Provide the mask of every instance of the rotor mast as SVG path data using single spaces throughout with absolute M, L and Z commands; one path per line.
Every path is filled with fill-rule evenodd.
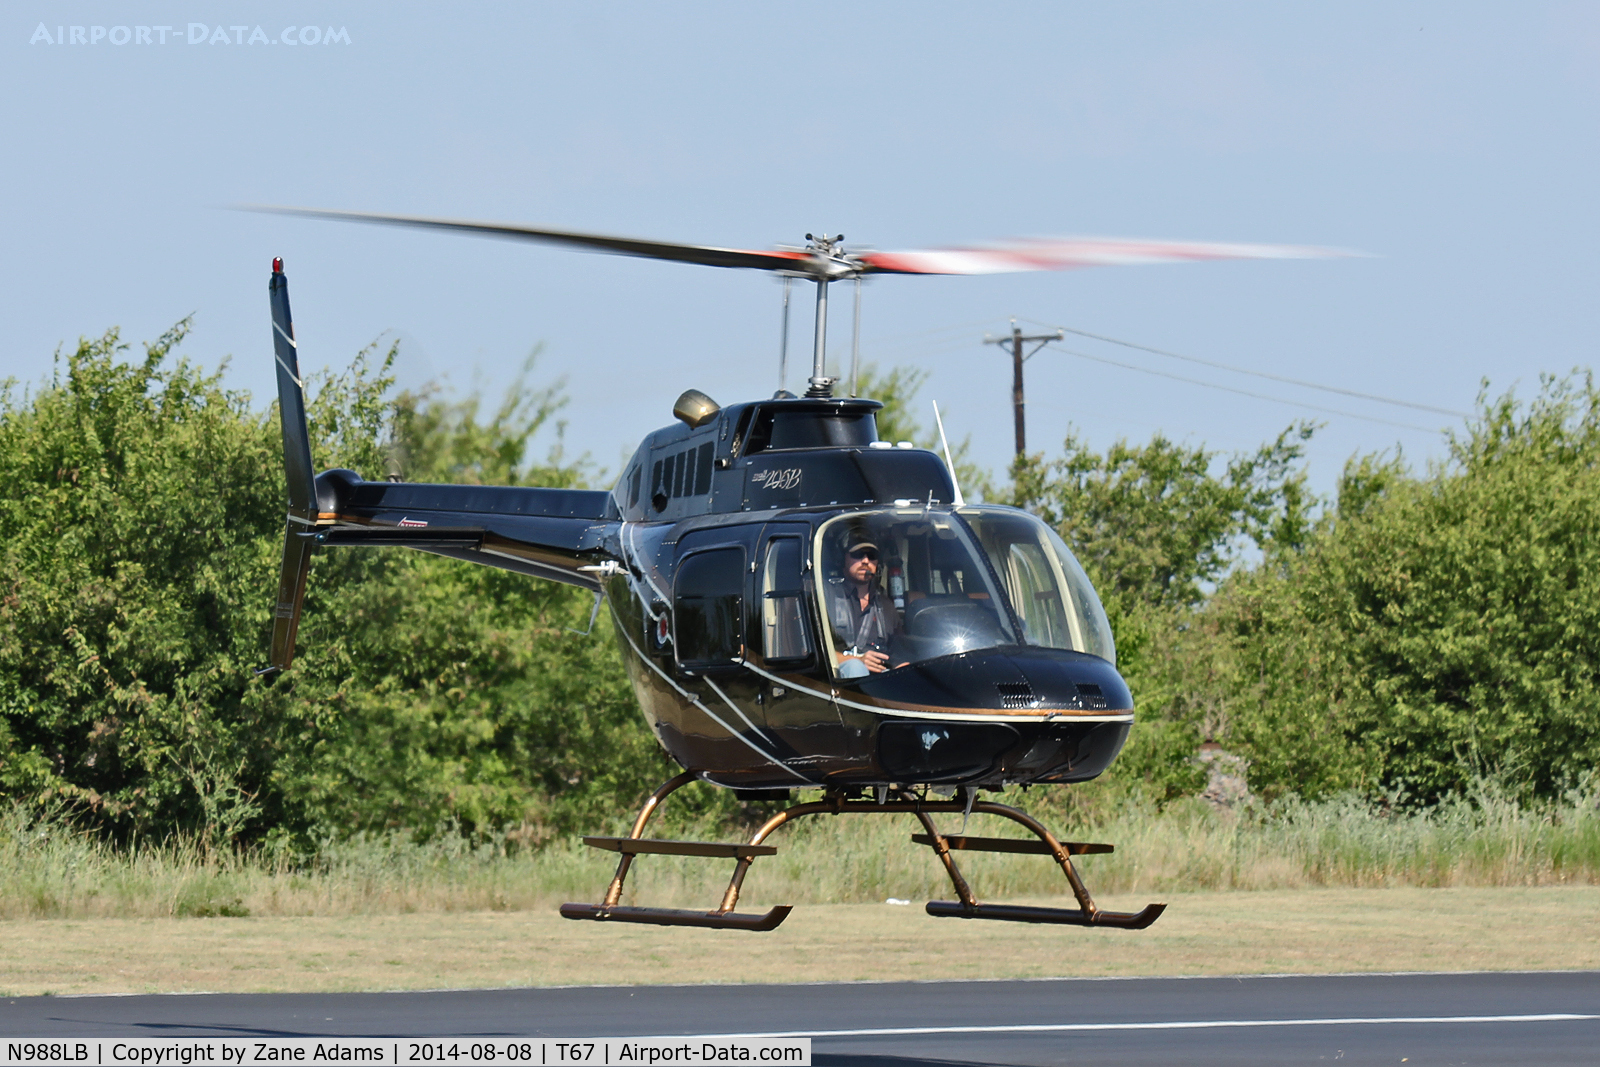
M 867 266 L 855 257 L 847 255 L 843 249 L 843 235 L 815 235 L 807 233 L 805 250 L 809 255 L 803 266 L 790 275 L 806 278 L 816 283 L 817 293 L 812 373 L 808 381 L 807 397 L 830 397 L 838 378 L 826 374 L 826 342 L 828 299 L 828 287 L 831 281 L 859 278 Z
M 835 379 L 825 376 L 825 349 L 827 318 L 827 293 L 829 281 L 826 277 L 816 278 L 817 289 L 814 350 L 812 374 L 809 380 L 808 396 L 830 396 Z

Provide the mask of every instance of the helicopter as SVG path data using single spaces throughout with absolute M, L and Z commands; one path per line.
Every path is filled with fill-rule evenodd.
M 1133 697 L 1119 672 L 1111 626 L 1089 578 L 1055 530 L 1024 510 L 964 500 L 949 455 L 877 438 L 878 400 L 835 395 L 825 353 L 829 284 L 876 274 L 971 274 L 1226 258 L 1299 258 L 1345 254 L 1318 248 L 1090 238 L 1037 239 L 925 252 L 848 251 L 841 236 L 808 235 L 805 247 L 741 250 L 460 220 L 290 208 L 250 210 L 524 239 L 616 254 L 775 272 L 785 279 L 785 349 L 789 281 L 816 284 L 815 336 L 807 390 L 723 406 L 696 388 L 677 397 L 671 424 L 645 435 L 610 491 L 373 481 L 345 468 L 314 473 L 286 274 L 274 258 L 269 288 L 288 500 L 285 544 L 266 674 L 289 669 L 313 557 L 335 547 L 405 547 L 578 587 L 595 595 L 591 629 L 604 598 L 633 690 L 653 737 L 683 771 L 658 787 L 641 806 L 628 836 L 585 836 L 584 844 L 618 854 L 616 870 L 599 903 L 561 904 L 566 919 L 770 931 L 787 919 L 790 905 L 744 914 L 735 909 L 752 862 L 778 850 L 766 840 L 789 821 L 815 814 L 909 814 L 950 878 L 957 900 L 926 903 L 931 916 L 1131 929 L 1148 928 L 1167 905 L 1119 913 L 1098 908 L 1071 857 L 1113 852 L 1110 844 L 1063 841 L 1027 812 L 979 796 L 1015 784 L 1076 784 L 1098 777 L 1118 757 L 1134 721 Z M 671 793 L 696 780 L 734 790 L 742 799 L 789 800 L 797 790 L 822 790 L 820 799 L 782 807 L 741 843 L 646 838 L 648 823 Z M 623 905 L 623 888 L 635 858 L 652 853 L 735 861 L 721 903 L 705 910 Z M 955 862 L 963 850 L 1043 855 L 1060 867 L 1077 907 L 1042 907 L 980 901 Z M 973 813 L 1020 824 L 1028 837 L 980 837 L 964 832 Z M 941 832 L 936 814 L 962 815 L 961 833 Z

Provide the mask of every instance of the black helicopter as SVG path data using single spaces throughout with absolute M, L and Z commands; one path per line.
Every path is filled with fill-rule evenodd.
M 757 930 L 777 928 L 791 907 L 755 914 L 734 911 L 745 875 L 775 829 L 802 815 L 845 812 L 913 814 L 952 881 L 958 900 L 927 903 L 929 915 L 1141 929 L 1157 920 L 1164 903 L 1123 914 L 1099 909 L 1073 866 L 1072 855 L 1111 852 L 1111 845 L 1064 842 L 1025 812 L 978 796 L 1014 783 L 1075 783 L 1096 778 L 1116 759 L 1134 721 L 1133 698 L 1118 671 L 1108 620 L 1085 573 L 1055 531 L 1023 510 L 965 503 L 945 455 L 877 438 L 874 400 L 835 396 L 824 363 L 828 285 L 877 273 L 959 274 L 1214 258 L 1285 258 L 1332 254 L 1317 249 L 1078 238 L 925 252 L 846 252 L 839 237 L 810 237 L 805 248 L 746 251 L 449 220 L 274 208 L 279 213 L 445 229 L 550 242 L 621 254 L 772 271 L 817 284 L 816 334 L 808 390 L 724 407 L 693 388 L 677 398 L 674 423 L 646 436 L 610 492 L 372 481 L 351 470 L 313 471 L 286 278 L 277 259 L 269 282 L 288 489 L 288 522 L 268 672 L 289 668 L 312 556 L 332 546 L 406 547 L 573 585 L 607 598 L 629 676 L 651 731 L 683 770 L 646 800 L 628 837 L 584 837 L 586 844 L 621 854 L 616 874 L 599 904 L 563 904 L 566 918 Z M 697 779 L 767 800 L 819 788 L 823 797 L 778 811 L 743 844 L 644 838 L 647 822 L 669 793 Z M 735 870 L 720 906 L 706 911 L 621 906 L 629 866 L 640 853 L 733 859 Z M 979 902 L 952 858 L 962 850 L 1041 854 L 1060 865 L 1079 907 L 1047 908 Z M 932 815 L 991 814 L 1022 824 L 1031 838 L 993 838 L 941 833 Z

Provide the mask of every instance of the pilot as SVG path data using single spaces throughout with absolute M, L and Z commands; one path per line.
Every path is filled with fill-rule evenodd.
M 840 677 L 852 678 L 889 669 L 889 641 L 900 629 L 899 615 L 892 601 L 877 582 L 879 567 L 879 548 L 872 540 L 857 535 L 846 548 L 841 575 L 827 580 L 827 598 L 830 628 L 834 631 L 836 648 L 844 648 L 836 654 Z

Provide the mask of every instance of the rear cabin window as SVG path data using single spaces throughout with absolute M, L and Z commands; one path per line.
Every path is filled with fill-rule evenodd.
M 667 455 L 653 464 L 651 479 L 651 501 L 657 510 L 663 510 L 671 499 L 707 495 L 711 490 L 713 463 L 713 441 L 691 444 Z
M 679 665 L 688 669 L 728 666 L 744 655 L 742 594 L 745 570 L 745 552 L 741 547 L 728 547 L 693 553 L 679 564 L 674 584 L 674 641 Z

